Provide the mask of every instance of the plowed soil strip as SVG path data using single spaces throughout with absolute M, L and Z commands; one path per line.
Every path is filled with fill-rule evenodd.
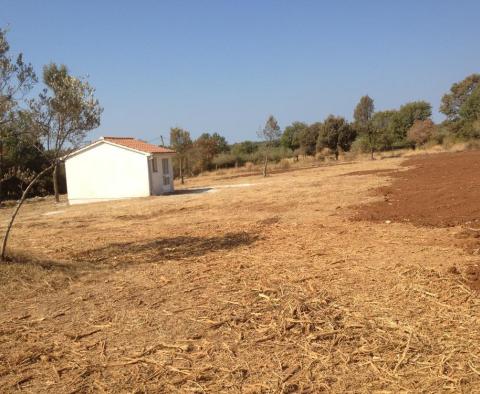
M 362 220 L 380 221 L 409 222 L 415 225 L 439 227 L 448 227 L 460 225 L 468 225 L 472 227 L 480 227 L 480 151 L 469 151 L 465 152 L 434 154 L 417 156 L 406 161 L 403 165 L 411 168 L 407 170 L 389 173 L 394 180 L 390 186 L 377 189 L 376 193 L 384 197 L 380 200 L 359 207 L 356 218 Z

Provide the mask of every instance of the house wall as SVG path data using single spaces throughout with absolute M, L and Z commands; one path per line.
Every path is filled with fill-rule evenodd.
M 71 204 L 117 199 L 150 196 L 150 187 L 148 161 L 148 156 L 126 149 L 108 144 L 102 143 L 67 159 L 65 164 L 66 172 L 68 197 Z
M 173 184 L 173 172 L 172 159 L 171 155 L 165 154 L 154 154 L 149 162 L 150 174 L 152 182 L 152 194 L 157 195 L 172 192 L 174 191 Z M 170 184 L 167 186 L 163 184 L 163 173 L 162 160 L 167 158 L 169 162 L 169 168 Z M 152 161 L 155 157 L 157 161 L 157 172 L 153 172 L 153 168 Z

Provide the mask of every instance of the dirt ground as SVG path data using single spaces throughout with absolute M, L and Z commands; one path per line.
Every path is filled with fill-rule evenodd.
M 478 167 L 479 153 L 469 153 L 457 161 L 445 153 L 411 159 L 393 158 L 286 172 L 265 178 L 259 176 L 199 177 L 186 183 L 188 190 L 169 196 L 77 206 L 53 205 L 50 200 L 27 204 L 12 233 L 11 249 L 16 261 L 0 266 L 0 392 L 115 393 L 199 392 L 263 393 L 282 392 L 476 392 L 480 386 L 480 298 L 474 288 L 478 254 L 456 242 L 470 224 L 462 222 L 462 215 L 440 202 L 426 190 L 445 190 L 444 196 L 467 199 L 460 205 L 471 207 L 468 220 L 479 219 L 470 199 L 479 192 L 472 169 Z M 442 223 L 413 223 L 414 212 L 396 216 L 378 210 L 373 220 L 354 220 L 360 206 L 386 202 L 376 190 L 405 182 L 419 186 L 399 196 L 394 190 L 386 197 L 398 206 L 409 206 L 400 199 L 429 196 L 422 201 L 432 215 L 441 215 Z M 460 176 L 446 175 L 451 166 L 432 172 L 432 166 L 441 166 L 444 161 L 463 166 L 462 174 L 472 167 L 465 183 Z M 415 178 L 428 171 L 424 186 Z M 10 211 L 1 209 L 2 224 Z

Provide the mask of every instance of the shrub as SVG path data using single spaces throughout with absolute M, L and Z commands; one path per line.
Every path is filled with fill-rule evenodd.
M 432 138 L 436 131 L 436 127 L 434 123 L 429 119 L 424 120 L 415 120 L 413 124 L 407 133 L 407 140 L 413 143 L 417 146 L 423 145 Z

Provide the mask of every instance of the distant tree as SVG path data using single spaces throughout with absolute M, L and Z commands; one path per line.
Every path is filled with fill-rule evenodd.
M 440 112 L 446 115 L 449 121 L 453 121 L 460 120 L 462 117 L 461 110 L 462 112 L 462 107 L 469 98 L 480 85 L 480 74 L 472 74 L 461 81 L 452 85 L 450 92 L 444 95 L 441 101 Z
M 215 154 L 225 153 L 229 151 L 229 146 L 225 138 L 219 134 L 215 132 L 216 133 L 213 133 L 211 137 L 214 142 L 215 150 Z
M 414 123 L 407 133 L 407 139 L 412 142 L 417 146 L 423 145 L 432 138 L 436 131 L 436 127 L 432 120 L 428 119 L 424 120 L 415 120 Z
M 258 137 L 265 141 L 265 155 L 263 171 L 263 176 L 266 177 L 267 175 L 268 153 L 269 149 L 277 142 L 278 142 L 281 137 L 282 133 L 277 121 L 272 114 L 270 115 L 266 122 L 264 128 L 258 131 Z
M 70 75 L 66 67 L 51 64 L 44 67 L 43 78 L 46 87 L 40 94 L 38 98 L 30 101 L 30 111 L 25 120 L 31 124 L 28 128 L 31 134 L 31 140 L 40 142 L 45 149 L 45 155 L 48 161 L 48 166 L 34 176 L 24 191 L 14 210 L 6 229 L 2 246 L 1 258 L 5 260 L 7 242 L 10 231 L 16 216 L 31 189 L 38 180 L 50 170 L 54 169 L 54 184 L 55 186 L 58 166 L 65 156 L 67 148 L 73 150 L 79 147 L 84 140 L 87 132 L 99 126 L 102 109 L 94 96 L 94 90 L 87 82 Z M 54 187 L 58 194 L 58 185 Z
M 459 117 L 463 120 L 470 122 L 474 122 L 480 120 L 480 83 L 464 101 L 459 110 Z
M 320 122 L 316 122 L 301 130 L 299 134 L 299 143 L 300 147 L 299 149 L 302 154 L 307 155 L 314 155 L 316 151 L 317 140 L 322 125 Z
M 337 117 L 330 115 L 323 123 L 320 129 L 317 144 L 317 149 L 328 148 L 333 151 L 337 160 L 339 155 L 339 150 L 348 151 L 356 137 L 356 130 L 342 117 Z
M 376 133 L 376 149 L 382 150 L 391 149 L 394 142 L 394 136 L 393 129 L 394 119 L 397 115 L 398 111 L 392 110 L 385 111 L 380 111 L 375 113 L 372 118 L 372 126 Z
M 280 144 L 284 147 L 293 151 L 294 151 L 300 147 L 299 139 L 301 134 L 308 126 L 306 123 L 300 122 L 294 122 L 285 128 L 280 139 Z
M 258 143 L 255 143 L 251 141 L 244 141 L 239 143 L 233 144 L 231 149 L 234 154 L 241 155 L 246 155 L 251 154 L 257 151 L 258 149 Z
M 412 102 L 402 105 L 393 117 L 391 126 L 392 128 L 394 139 L 394 144 L 401 146 L 407 144 L 407 132 L 412 126 L 416 120 L 424 120 L 429 119 L 432 113 L 431 105 L 427 102 L 423 101 L 415 101 L 417 102 Z
M 374 101 L 368 95 L 361 97 L 361 98 L 354 111 L 354 126 L 358 134 L 364 136 L 365 140 L 370 148 L 371 155 L 371 159 L 374 160 L 374 152 L 377 145 L 378 131 L 372 122 L 372 120 L 374 113 Z
M 225 138 L 217 133 L 210 134 L 208 133 L 203 133 L 195 140 L 194 145 L 194 156 L 196 156 L 196 163 L 195 165 L 197 172 L 207 170 L 211 168 L 213 161 L 214 157 L 218 154 L 228 152 L 229 148 Z
M 179 166 L 179 175 L 181 179 L 181 183 L 184 184 L 184 173 L 185 163 L 187 159 L 189 151 L 190 151 L 193 145 L 189 132 L 180 128 L 176 127 L 170 129 L 170 143 L 172 147 L 177 153 L 176 158 L 178 162 Z

